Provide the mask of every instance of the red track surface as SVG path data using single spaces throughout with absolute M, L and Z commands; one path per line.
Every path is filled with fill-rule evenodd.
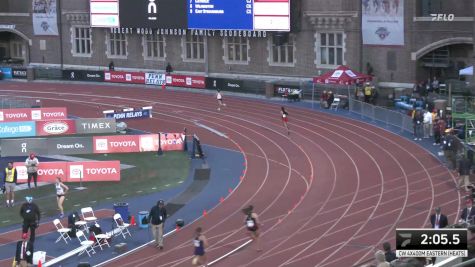
M 423 227 L 429 225 L 428 219 L 433 208 L 440 205 L 452 223 L 457 220 L 461 197 L 455 189 L 454 176 L 425 150 L 406 139 L 361 122 L 298 108 L 289 108 L 291 136 L 287 136 L 280 120 L 279 106 L 256 101 L 226 97 L 227 107 L 218 113 L 214 96 L 186 92 L 151 90 L 131 87 L 49 84 L 40 83 L 26 84 L 3 84 L 0 94 L 33 96 L 42 99 L 44 106 L 68 106 L 70 114 L 86 117 L 102 117 L 102 111 L 116 107 L 137 107 L 154 104 L 154 120 L 129 122 L 129 126 L 149 131 L 180 131 L 184 127 L 199 135 L 203 143 L 241 151 L 245 156 L 246 164 L 242 182 L 224 201 L 190 227 L 186 227 L 166 239 L 164 251 L 158 252 L 156 248 L 147 247 L 108 265 L 111 266 L 190 266 L 193 232 L 196 226 L 203 227 L 212 247 L 206 251 L 211 262 L 248 241 L 243 225 L 244 218 L 240 209 L 253 203 L 264 225 L 262 229 L 263 252 L 257 252 L 252 244 L 214 264 L 220 266 L 329 266 L 346 267 L 370 258 L 383 241 L 394 243 L 394 228 L 399 227 Z M 194 120 L 224 133 L 230 138 L 225 139 L 194 125 Z

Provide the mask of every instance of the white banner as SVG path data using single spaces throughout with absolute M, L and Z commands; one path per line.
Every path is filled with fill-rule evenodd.
M 165 80 L 166 80 L 165 74 L 153 73 L 145 73 L 145 84 L 150 85 L 161 85 L 165 84 Z
M 396 45 L 400 46 L 404 45 L 404 0 L 362 0 L 362 22 L 363 44 L 366 45 Z
M 32 0 L 33 8 L 33 27 L 35 35 L 58 35 L 57 14 L 56 9 L 57 11 L 56 0 Z

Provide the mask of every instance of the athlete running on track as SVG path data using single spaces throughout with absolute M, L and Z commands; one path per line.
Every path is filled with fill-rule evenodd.
M 227 105 L 223 102 L 222 93 L 221 95 L 220 90 L 217 90 L 216 96 L 218 103 L 218 112 L 221 108 L 221 106 L 225 106 Z
M 243 208 L 243 212 L 246 216 L 245 223 L 249 234 L 252 240 L 256 242 L 257 251 L 262 251 L 259 235 L 259 226 L 260 224 L 258 219 L 258 215 L 254 212 L 253 211 L 253 207 L 251 204 L 250 206 L 244 209 Z
M 207 257 L 205 253 L 205 248 L 209 247 L 208 246 L 208 243 L 206 238 L 202 233 L 202 229 L 203 228 L 199 227 L 195 230 L 195 237 L 193 240 L 194 252 L 194 256 L 192 260 L 192 264 L 198 266 L 208 266 Z
M 63 201 L 64 203 L 66 193 L 69 189 L 66 185 L 62 183 L 62 181 L 60 177 L 57 177 L 56 180 L 55 187 L 56 191 L 58 208 L 59 208 L 60 212 L 60 218 L 63 218 L 64 216 Z
M 281 106 L 281 113 L 282 121 L 284 125 L 287 130 L 289 136 L 290 133 L 288 125 L 288 113 L 283 106 L 282 108 Z

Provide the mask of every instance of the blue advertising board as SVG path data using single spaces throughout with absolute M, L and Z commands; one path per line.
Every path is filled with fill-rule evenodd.
M 152 116 L 151 110 L 133 110 L 135 111 L 122 112 L 106 113 L 105 116 L 107 118 L 114 118 L 117 120 L 136 119 L 138 119 L 151 118 Z
M 21 137 L 27 137 L 36 136 L 36 122 L 32 121 L 25 121 L 23 122 L 10 122 L 0 123 L 0 138 Z
M 253 0 L 190 0 L 188 11 L 188 29 L 202 29 L 219 30 L 224 29 L 247 30 L 253 30 Z
M 12 68 L 10 68 L 3 67 L 1 68 L 0 69 L 0 70 L 3 74 L 3 78 L 6 79 L 11 79 L 12 77 Z

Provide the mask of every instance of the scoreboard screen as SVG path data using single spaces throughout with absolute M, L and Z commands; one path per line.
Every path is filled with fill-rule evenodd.
M 290 0 L 119 0 L 91 0 L 91 15 L 104 16 L 111 20 L 105 22 L 106 18 L 101 16 L 101 23 L 97 23 L 97 17 L 91 19 L 91 27 L 117 27 L 111 25 L 117 23 L 112 18 L 118 15 L 120 27 L 130 28 L 173 29 L 231 30 L 264 31 L 290 31 Z M 105 1 L 108 6 L 107 12 L 103 12 L 106 8 L 102 6 Z M 118 11 L 112 8 L 114 4 L 118 5 Z

